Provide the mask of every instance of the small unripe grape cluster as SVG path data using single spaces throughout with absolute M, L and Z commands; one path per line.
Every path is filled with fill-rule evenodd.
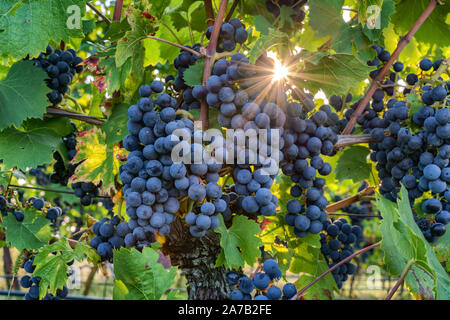
M 96 196 L 97 198 L 100 194 L 100 190 L 102 182 L 101 181 L 99 185 L 96 185 L 92 182 L 76 182 L 71 185 L 72 189 L 74 190 L 75 196 L 76 196 L 81 199 L 80 200 L 81 205 L 86 206 L 88 206 L 92 204 L 96 201 Z
M 286 283 L 282 289 L 274 284 L 278 280 L 281 278 L 282 274 L 277 262 L 272 259 L 266 259 L 263 265 L 263 271 L 257 273 L 251 278 L 245 275 L 232 271 L 227 273 L 227 281 L 229 285 L 233 290 L 230 296 L 231 300 L 288 300 L 292 298 L 297 292 L 295 285 L 291 283 Z
M 216 51 L 220 53 L 223 52 L 233 52 L 236 48 L 237 44 L 242 44 L 246 42 L 248 38 L 248 33 L 245 28 L 245 26 L 238 18 L 234 18 L 227 22 L 223 23 L 221 26 Z M 212 26 L 206 30 L 206 36 L 208 40 L 210 40 L 214 27 Z
M 52 46 L 47 46 L 46 51 L 40 54 L 38 58 L 33 59 L 35 65 L 41 68 L 48 73 L 49 79 L 46 79 L 47 86 L 52 90 L 47 96 L 50 102 L 54 105 L 56 105 L 62 102 L 64 94 L 66 94 L 69 88 L 69 86 L 72 82 L 75 75 L 83 71 L 83 67 L 81 64 L 84 60 L 79 57 L 74 49 L 69 49 L 65 51 L 57 49 L 53 50 Z
M 324 231 L 320 234 L 321 250 L 330 268 L 336 265 L 336 264 L 352 255 L 354 251 L 353 245 L 362 237 L 362 229 L 358 226 L 353 226 L 348 223 L 346 219 L 342 218 L 334 222 L 326 221 Z M 348 275 L 353 275 L 356 271 L 356 265 L 350 262 L 346 262 L 334 270 L 332 272 L 334 278 L 339 289 L 342 288 L 342 283 L 348 279 Z
M 125 239 L 132 231 L 129 227 L 127 222 L 123 222 L 120 217 L 116 215 L 110 219 L 106 217 L 97 222 L 92 226 L 92 231 L 97 235 L 90 240 L 90 246 L 95 249 L 100 256 L 103 261 L 107 260 L 111 261 L 113 257 L 113 249 L 117 250 L 125 246 Z
M 25 300 L 39 300 L 39 295 L 41 278 L 37 276 L 33 276 L 32 274 L 37 266 L 33 266 L 34 260 L 34 256 L 29 256 L 25 261 L 23 267 L 25 271 L 32 275 L 26 275 L 21 277 L 19 282 L 20 282 L 21 287 L 28 290 L 25 296 Z M 46 294 L 42 300 L 60 300 L 66 298 L 68 294 L 68 288 L 64 285 L 63 288 L 57 290 L 56 295 L 54 295 L 50 292 Z

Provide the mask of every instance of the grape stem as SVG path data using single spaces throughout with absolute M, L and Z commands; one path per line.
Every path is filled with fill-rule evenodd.
M 212 0 L 206 0 L 204 1 L 205 5 L 205 8 L 207 20 L 207 25 L 209 26 L 213 26 L 214 24 L 215 16 L 214 18 L 214 13 L 212 5 Z
M 225 19 L 226 22 L 228 22 L 231 18 L 238 4 L 239 4 L 239 0 L 234 0 L 234 1 Z
M 432 80 L 436 81 L 448 68 L 450 64 L 450 58 L 447 59 L 442 61 L 441 64 L 436 72 L 431 78 Z
M 72 101 L 78 110 L 79 111 L 82 113 L 83 113 L 83 110 L 81 106 L 76 99 L 69 95 L 65 95 L 64 97 L 69 100 Z
M 254 271 L 250 276 L 250 280 L 251 279 L 253 280 L 255 276 L 261 269 L 261 265 L 258 265 L 256 269 Z
M 206 86 L 206 82 L 211 74 L 212 69 L 215 58 L 217 44 L 219 36 L 221 26 L 225 15 L 225 11 L 228 4 L 228 0 L 222 0 L 214 23 L 213 31 L 211 36 L 210 41 L 206 50 L 206 54 L 203 73 L 203 86 Z M 209 126 L 209 112 L 207 102 L 204 98 L 201 105 L 200 116 L 200 120 L 202 121 L 203 129 L 206 130 Z
M 373 218 L 371 217 L 377 218 L 381 218 L 381 216 L 380 215 L 370 214 L 359 214 L 345 213 L 341 213 L 327 212 L 327 215 L 340 216 L 354 216 L 360 218 Z
M 8 184 L 5 191 L 4 190 L 4 194 L 5 198 L 7 198 L 9 193 L 9 190 L 12 185 L 11 184 L 14 170 L 17 168 L 15 166 L 11 171 L 10 176 L 8 182 Z
M 178 115 L 181 115 L 185 117 L 185 119 L 187 118 L 193 121 L 195 120 L 195 118 L 192 114 L 185 110 L 180 109 L 176 111 L 177 116 Z
M 373 142 L 373 139 L 372 139 L 370 134 L 362 134 L 360 135 L 340 135 L 339 134 L 337 143 L 335 145 L 335 150 L 339 150 L 347 146 L 364 143 L 369 143 Z
M 86 5 L 95 12 L 95 14 L 99 16 L 102 20 L 103 21 L 109 26 L 111 23 L 111 21 L 99 10 L 92 4 L 89 2 L 87 2 Z
M 123 2 L 123 0 L 116 0 L 113 17 L 113 21 L 120 21 L 122 16 Z
M 69 239 L 72 239 L 77 236 L 83 233 L 84 233 L 90 229 L 88 228 L 84 228 L 75 233 L 71 235 Z
M 362 197 L 365 196 L 369 195 L 375 191 L 376 187 L 371 186 L 369 186 L 357 194 L 353 196 L 347 198 L 336 202 L 327 206 L 325 209 L 326 212 L 334 212 L 347 206 L 359 201 L 362 201 Z
M 403 282 L 408 272 L 411 268 L 414 265 L 415 261 L 414 259 L 410 260 L 409 260 L 404 269 L 400 277 L 394 286 L 391 291 L 385 299 L 386 300 L 391 300 L 394 295 Z
M 295 295 L 290 299 L 293 300 L 297 300 L 298 297 L 302 295 L 305 291 L 328 274 L 350 260 L 357 256 L 361 254 L 377 247 L 381 245 L 381 241 L 380 241 L 353 253 L 353 254 L 339 262 L 316 278 L 302 289 Z
M 392 65 L 398 58 L 401 52 L 404 48 L 411 40 L 417 31 L 437 6 L 437 0 L 431 0 L 428 6 L 420 16 L 414 24 L 409 31 L 406 36 L 402 37 L 397 46 L 395 50 L 388 61 L 371 84 L 363 99 L 362 99 L 342 133 L 345 134 L 350 134 L 355 126 L 358 119 L 360 117 L 369 101 L 376 90 L 378 86 L 378 82 L 381 82 L 389 70 Z
M 149 35 L 147 35 L 147 39 L 148 38 L 166 43 L 167 44 L 177 47 L 181 49 L 189 52 L 197 56 L 202 57 L 203 57 L 203 54 L 196 51 L 192 49 L 187 47 L 170 41 L 157 37 Z
M 74 119 L 88 123 L 96 125 L 102 125 L 105 119 L 105 118 L 90 116 L 78 113 L 60 109 L 61 108 L 51 107 L 47 107 L 47 112 L 43 115 L 46 117 L 65 117 Z
M 165 23 L 161 20 L 158 22 L 162 24 L 160 25 L 162 25 L 171 33 L 178 43 L 179 44 L 181 45 L 182 44 L 181 40 L 177 37 L 176 33 Z
M 26 189 L 37 190 L 41 191 L 57 193 L 70 194 L 74 194 L 74 192 L 62 190 L 50 189 L 43 188 L 31 186 L 26 186 L 12 185 L 12 184 L 8 186 L 12 188 Z M 96 198 L 107 199 L 111 198 L 108 196 L 102 196 L 98 195 L 100 196 L 96 196 Z

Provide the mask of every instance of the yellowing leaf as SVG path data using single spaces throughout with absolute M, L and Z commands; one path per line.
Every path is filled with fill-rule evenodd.
M 106 191 L 114 188 L 114 178 L 119 169 L 119 163 L 117 156 L 120 150 L 119 147 L 106 144 L 106 135 L 100 129 L 94 128 L 79 135 L 78 140 L 78 147 L 79 149 L 76 156 L 72 162 L 77 163 L 83 161 L 77 168 L 74 175 L 70 178 L 71 182 L 82 181 L 91 181 L 97 184 L 102 180 L 103 182 L 102 189 Z

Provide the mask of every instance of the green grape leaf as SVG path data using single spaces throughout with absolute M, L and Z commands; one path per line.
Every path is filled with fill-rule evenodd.
M 203 60 L 199 60 L 193 65 L 192 65 L 184 71 L 184 80 L 186 84 L 187 85 L 192 87 L 196 85 L 202 85 L 204 62 Z
M 268 35 L 270 29 L 275 29 L 275 27 L 264 17 L 260 15 L 258 15 L 254 17 L 254 23 L 255 29 L 259 32 L 264 35 Z
M 77 261 L 81 261 L 86 257 L 89 262 L 95 264 L 99 263 L 101 259 L 96 250 L 86 243 L 80 242 L 79 242 L 75 245 L 74 252 L 74 257 Z
M 145 49 L 145 66 L 152 65 L 156 65 L 159 63 L 163 64 L 167 62 L 171 64 L 180 52 L 180 49 L 176 47 L 163 42 L 152 39 L 143 39 L 143 45 Z M 171 32 L 174 28 L 172 21 L 168 16 L 165 16 L 158 21 L 160 26 L 155 35 L 156 37 L 171 41 L 176 43 L 181 42 L 182 44 L 189 43 L 189 28 L 187 27 L 182 28 L 176 32 L 176 38 Z
M 221 234 L 220 244 L 222 251 L 216 263 L 216 266 L 224 265 L 229 268 L 236 267 L 242 267 L 246 264 L 253 265 L 258 257 L 260 257 L 261 253 L 259 249 L 262 243 L 261 239 L 255 236 L 261 232 L 259 225 L 253 221 L 244 216 L 235 216 L 232 221 L 232 225 L 228 230 L 226 227 L 223 220 L 223 216 L 219 215 L 220 224 L 218 228 L 213 231 Z
M 290 268 L 290 271 L 297 274 L 300 273 L 302 274 L 295 283 L 295 284 L 298 289 L 302 289 L 320 275 L 329 269 L 329 268 L 320 250 L 320 243 L 318 235 L 308 235 L 306 239 L 296 247 L 294 253 Z M 339 290 L 331 273 L 329 273 L 305 292 L 304 297 L 309 300 L 325 299 L 330 300 L 333 298 L 333 291 Z
M 439 262 L 432 248 L 425 239 L 421 231 L 414 220 L 408 198 L 408 193 L 405 187 L 401 186 L 400 199 L 398 199 L 396 204 L 377 194 L 377 206 L 380 211 L 383 218 L 380 228 L 382 236 L 382 242 L 381 247 L 384 252 L 385 262 L 388 272 L 397 276 L 401 274 L 408 262 L 413 263 L 411 268 L 406 277 L 405 282 L 407 286 L 415 296 L 425 299 L 443 299 L 448 300 L 450 296 L 448 289 L 450 285 L 450 281 L 445 271 Z
M 129 59 L 124 63 L 122 67 L 117 68 L 115 63 L 114 54 L 115 50 L 109 50 L 106 56 L 99 60 L 98 64 L 99 68 L 104 68 L 105 72 L 105 83 L 107 84 L 107 88 L 108 92 L 112 95 L 116 91 L 120 91 L 121 87 L 124 87 L 126 82 L 127 78 L 131 71 L 132 65 L 131 59 Z
M 128 109 L 129 105 L 122 103 L 123 104 L 115 105 L 112 109 L 111 115 L 107 118 L 109 119 L 103 123 L 101 127 L 103 131 L 104 131 L 106 135 L 106 139 L 105 141 L 107 145 L 113 145 L 123 140 L 124 137 L 130 133 L 127 128 L 128 116 Z
M 369 72 L 374 69 L 362 62 L 352 55 L 346 54 L 328 54 L 319 54 L 320 60 L 315 64 L 308 59 L 304 69 L 298 74 L 299 80 L 295 81 L 296 86 L 300 88 L 305 88 L 312 92 L 316 92 L 322 89 L 327 96 L 331 96 L 332 94 L 343 95 L 347 93 L 349 89 L 357 87 L 359 83 L 367 78 Z
M 137 9 L 131 9 L 127 16 L 128 21 L 131 27 L 131 30 L 127 31 L 124 37 L 118 41 L 116 51 L 116 65 L 119 69 L 125 62 L 135 54 L 137 45 L 141 43 L 142 40 L 146 39 L 148 35 L 155 33 L 155 26 L 154 22 L 141 12 Z
M 28 167 L 34 168 L 45 163 L 50 163 L 53 158 L 53 151 L 58 150 L 61 154 L 65 154 L 66 150 L 62 138 L 70 133 L 73 130 L 68 119 L 58 118 L 60 119 L 46 119 L 44 120 L 32 119 L 25 121 L 20 129 L 12 128 L 8 128 L 0 132 L 0 154 L 6 166 L 11 168 L 15 166 L 20 169 L 24 170 Z
M 82 25 L 82 20 L 85 10 L 87 0 L 63 0 L 55 1 L 51 0 L 29 1 L 22 1 L 22 5 L 18 7 L 12 12 L 9 11 L 17 1 L 13 0 L 0 1 L 0 35 L 0 56 L 9 54 L 16 59 L 21 59 L 27 55 L 36 56 L 46 48 L 47 44 L 51 41 L 58 43 L 62 40 L 63 41 L 69 42 L 70 38 L 83 38 Z
M 82 20 L 82 29 L 84 34 L 87 35 L 91 34 L 95 29 L 96 27 L 97 20 L 95 19 L 87 19 Z
M 313 29 L 317 31 L 317 35 L 315 35 L 319 37 L 326 36 L 333 36 L 338 35 L 341 28 L 341 26 L 344 22 L 343 17 L 342 19 L 341 9 L 344 3 L 344 0 L 308 0 L 309 12 L 309 18 L 310 24 Z
M 10 212 L 5 218 L 4 216 L 2 226 L 6 228 L 6 241 L 13 247 L 20 251 L 24 249 L 35 250 L 40 248 L 49 242 L 52 236 L 51 233 L 50 220 L 46 219 L 44 214 L 33 209 L 24 209 L 24 219 L 22 222 L 18 222 L 14 215 Z
M 33 61 L 19 61 L 13 65 L 9 71 L 7 76 L 4 80 L 0 82 L 0 131 L 12 125 L 19 126 L 28 118 L 42 118 L 49 103 L 46 95 L 51 91 L 47 86 L 45 82 L 46 74 L 43 70 L 33 65 Z
M 98 262 L 99 258 L 98 256 L 94 259 L 95 250 L 82 243 L 77 243 L 74 250 L 70 245 L 67 239 L 60 239 L 58 241 L 40 248 L 39 252 L 35 255 L 33 264 L 36 268 L 33 273 L 33 276 L 37 276 L 41 278 L 40 287 L 40 298 L 44 297 L 47 293 L 47 289 L 49 289 L 51 293 L 56 294 L 57 290 L 62 288 L 66 284 L 68 279 L 67 272 L 68 264 L 74 260 L 81 262 L 85 257 L 86 255 Z
M 131 28 L 126 19 L 121 20 L 123 21 L 112 21 L 111 24 L 105 34 L 104 38 L 105 40 L 116 41 L 124 37 L 126 32 L 130 30 Z
M 162 265 L 158 263 L 159 255 L 156 251 L 147 247 L 140 252 L 134 248 L 130 249 L 122 248 L 114 252 L 114 272 L 115 276 L 113 297 L 114 299 L 139 300 L 159 300 L 163 295 L 173 284 L 176 273 L 176 268 L 172 267 L 168 270 Z
M 249 54 L 249 59 L 250 63 L 254 63 L 263 53 L 271 48 L 271 47 L 281 43 L 286 39 L 286 34 L 281 32 L 274 29 L 269 29 L 268 34 L 263 34 L 256 42 L 253 46 Z
M 279 23 L 279 27 L 282 28 L 286 26 L 287 27 L 294 27 L 294 22 L 292 19 L 291 15 L 296 14 L 296 13 L 293 8 L 283 5 L 282 5 L 280 9 L 280 14 L 279 19 L 280 17 Z
M 362 61 L 365 62 L 371 60 L 375 57 L 376 53 L 371 47 L 371 43 L 368 38 L 364 35 L 363 31 L 360 25 L 354 26 L 348 24 L 344 24 L 341 26 L 341 30 L 340 34 L 332 39 L 331 47 L 338 53 L 341 53 L 355 55 Z
M 372 170 L 371 164 L 367 162 L 367 157 L 371 151 L 367 147 L 361 146 L 351 146 L 353 147 L 346 148 L 340 156 L 338 157 L 336 169 L 335 170 L 336 178 L 340 181 L 347 179 L 352 179 L 353 182 L 358 183 L 365 180 L 369 178 Z
M 409 115 L 411 119 L 416 112 L 418 112 L 422 104 L 419 100 L 419 95 L 416 93 L 410 93 L 412 94 L 408 94 L 405 99 L 409 107 Z
M 178 31 L 190 25 L 191 30 L 195 32 L 203 33 L 206 29 L 208 27 L 207 24 L 206 12 L 204 8 L 203 1 L 195 0 L 184 0 L 181 5 L 166 9 L 166 13 L 168 13 L 173 23 L 174 28 Z
M 438 241 L 433 248 L 440 263 L 445 265 L 446 271 L 446 272 L 450 272 L 450 252 L 449 247 L 450 249 L 450 232 L 446 232 Z
M 103 181 L 102 190 L 107 191 L 114 188 L 114 176 L 118 173 L 119 165 L 119 160 L 116 158 L 120 151 L 119 146 L 107 145 L 106 142 L 106 134 L 96 127 L 83 133 L 78 139 L 78 144 L 77 145 L 78 151 L 75 157 L 72 161 L 76 163 L 83 161 L 75 170 L 75 174 L 71 177 L 70 182 L 76 182 L 77 180 L 86 181 L 91 181 L 97 184 L 102 180 Z
M 296 43 L 302 48 L 307 51 L 312 52 L 313 52 L 317 51 L 319 47 L 326 43 L 329 38 L 330 37 L 317 37 L 316 33 L 318 33 L 308 24 L 307 24 L 303 26 L 303 30 L 304 31 L 295 33 L 294 38 L 295 36 L 295 43 Z
M 450 1 L 445 1 L 443 5 L 438 4 L 437 6 L 421 26 L 414 36 L 417 41 L 431 44 L 440 47 L 445 47 L 450 45 L 450 26 L 447 17 L 450 10 Z M 396 13 L 390 18 L 398 34 L 406 34 L 414 24 L 420 15 L 424 12 L 425 8 L 429 5 L 430 1 L 426 0 L 396 0 Z

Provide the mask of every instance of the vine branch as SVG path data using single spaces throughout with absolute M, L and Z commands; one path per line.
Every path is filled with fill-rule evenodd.
M 362 99 L 347 125 L 342 133 L 345 134 L 350 134 L 356 124 L 357 120 L 364 110 L 367 104 L 371 98 L 373 94 L 377 88 L 377 83 L 382 80 L 392 65 L 398 58 L 401 52 L 404 48 L 411 40 L 414 35 L 420 27 L 425 21 L 437 6 L 437 0 L 431 0 L 428 6 L 420 16 L 411 28 L 407 35 L 401 39 L 397 46 L 395 50 L 388 61 L 371 84 L 363 99 Z
M 228 22 L 231 18 L 236 8 L 239 3 L 240 0 L 234 0 L 234 1 L 225 19 L 225 21 L 227 21 Z
M 116 0 L 115 9 L 114 7 L 113 21 L 120 21 L 122 16 L 123 2 L 123 0 Z
M 166 43 L 167 44 L 174 46 L 189 52 L 197 56 L 202 57 L 204 55 L 192 49 L 182 45 L 166 40 L 158 37 L 147 35 L 147 39 L 148 38 Z
M 441 64 L 436 72 L 431 78 L 432 80 L 436 81 L 448 68 L 450 64 L 450 58 L 447 59 L 442 61 Z
M 316 278 L 302 289 L 295 295 L 291 298 L 291 300 L 295 300 L 300 296 L 308 289 L 313 285 L 324 277 L 329 273 L 341 266 L 343 264 L 349 261 L 355 257 L 361 254 L 381 245 L 381 242 L 376 242 L 378 243 L 373 244 L 358 251 L 357 251 L 348 257 L 339 262 Z
M 329 212 L 331 213 L 327 213 L 327 215 L 338 216 L 354 216 L 360 218 L 373 218 L 371 217 L 377 218 L 381 218 L 381 216 L 380 215 L 372 214 L 361 214 L 343 213 L 339 213 Z
M 371 195 L 369 194 L 373 193 L 376 188 L 377 187 L 369 186 L 357 194 L 353 196 L 347 198 L 336 202 L 327 206 L 325 209 L 326 212 L 334 212 L 347 206 L 362 200 L 360 199 L 364 196 Z
M 59 193 L 70 194 L 74 194 L 74 192 L 62 190 L 50 189 L 43 188 L 39 187 L 30 186 L 26 186 L 12 185 L 12 184 L 8 186 L 12 188 L 26 189 L 42 191 L 47 192 Z M 100 196 L 96 196 L 96 198 L 108 199 L 111 197 L 107 196 L 103 196 L 99 195 Z
M 102 18 L 102 22 L 103 20 L 108 26 L 111 25 L 111 21 L 99 10 L 93 5 L 89 2 L 86 2 L 86 5 L 95 12 L 98 16 Z
M 206 82 L 209 77 L 210 76 L 215 58 L 216 49 L 220 31 L 221 26 L 225 15 L 225 11 L 228 4 L 228 0 L 222 0 L 214 24 L 213 31 L 211 36 L 210 41 L 206 50 L 206 56 L 204 65 L 203 78 L 203 86 L 206 86 Z M 200 119 L 202 122 L 203 128 L 205 129 L 209 127 L 208 114 L 208 104 L 204 98 L 201 105 L 200 115 Z M 205 5 L 207 1 L 206 0 Z
M 214 17 L 214 13 L 212 5 L 212 0 L 206 0 L 204 1 L 205 5 L 205 8 L 207 20 L 207 25 L 209 26 L 213 26 L 215 18 Z
M 337 143 L 336 143 L 334 148 L 337 150 L 344 148 L 344 147 L 362 143 L 369 143 L 374 142 L 370 134 L 362 134 L 360 135 L 340 135 L 339 134 Z
M 415 262 L 414 260 L 410 260 L 406 265 L 400 277 L 394 286 L 391 291 L 385 299 L 386 300 L 391 300 L 391 299 L 394 295 L 403 282 L 408 272 L 414 264 Z
M 46 117 L 65 117 L 77 120 L 96 125 L 102 125 L 105 119 L 105 118 L 90 116 L 78 113 L 60 109 L 61 108 L 51 107 L 47 107 L 47 112 L 43 115 Z

